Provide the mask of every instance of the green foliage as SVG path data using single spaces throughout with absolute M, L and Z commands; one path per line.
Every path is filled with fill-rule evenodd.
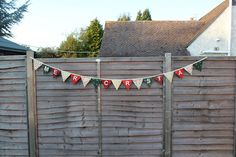
M 0 0 L 0 36 L 12 37 L 11 29 L 13 25 L 19 23 L 23 17 L 23 13 L 25 13 L 26 12 L 29 5 L 29 1 L 27 1 L 22 5 L 18 7 L 16 5 L 16 0 L 9 0 L 11 1 L 4 0 Z
M 75 33 L 77 32 L 72 33 L 67 36 L 66 40 L 61 43 L 59 49 L 58 48 L 59 54 L 58 52 L 58 57 L 95 57 L 98 55 L 101 44 L 103 33 L 103 28 L 102 26 L 97 19 L 95 19 L 91 21 L 89 26 L 85 29 L 81 29 L 80 32 L 81 33 Z
M 139 10 L 136 17 L 136 21 L 138 21 L 142 20 L 142 14 L 141 10 Z
M 142 15 L 142 20 L 151 21 L 152 20 L 151 15 L 149 9 L 145 9 Z
M 125 14 L 125 13 L 121 15 L 120 15 L 117 21 L 130 21 L 131 19 L 131 18 L 129 14 Z
M 60 45 L 59 50 L 58 48 L 59 54 L 58 52 L 58 57 L 67 58 L 72 58 L 70 57 L 74 58 L 77 57 L 77 53 L 75 52 L 79 51 L 80 47 L 78 41 L 78 39 L 74 33 L 72 33 L 68 35 L 65 41 L 63 41 Z
M 145 9 L 143 12 L 143 13 L 139 10 L 137 14 L 136 21 L 151 21 L 152 20 L 151 15 L 149 9 Z
M 36 57 L 39 58 L 57 58 L 57 54 L 56 51 L 58 51 L 53 48 L 48 47 L 46 48 L 42 48 L 37 51 L 40 51 L 36 53 Z
M 103 33 L 103 28 L 102 26 L 97 19 L 95 19 L 91 21 L 89 26 L 88 26 L 86 30 L 82 36 L 84 37 L 79 39 L 81 40 L 85 40 L 84 43 L 86 45 L 82 45 L 85 47 L 83 48 L 88 48 L 83 50 L 86 51 L 95 52 L 99 51 L 99 50 L 101 46 L 102 39 Z

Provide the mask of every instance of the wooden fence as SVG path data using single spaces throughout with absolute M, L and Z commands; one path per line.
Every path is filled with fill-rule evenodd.
M 0 156 L 23 156 L 56 157 L 64 156 L 73 157 L 81 156 L 90 157 L 132 157 L 161 157 L 231 157 L 235 156 L 236 127 L 235 122 L 235 95 L 236 57 L 210 57 L 204 63 L 202 72 L 194 70 L 192 77 L 186 73 L 184 80 L 174 77 L 172 85 L 166 81 L 163 87 L 154 82 L 151 87 L 143 85 L 140 91 L 133 84 L 130 91 L 126 91 L 123 85 L 117 92 L 113 86 L 106 90 L 101 86 L 97 90 L 90 84 L 85 89 L 82 84 L 72 85 L 69 81 L 64 83 L 60 77 L 52 79 L 51 74 L 44 74 L 42 68 L 34 73 L 30 52 L 27 60 L 25 56 L 5 57 L 0 57 L 0 101 Z M 167 55 L 163 57 L 129 58 L 101 58 L 101 63 L 93 59 L 39 59 L 41 61 L 64 70 L 84 75 L 114 78 L 132 78 L 153 75 L 179 68 L 194 62 L 202 57 L 172 57 Z

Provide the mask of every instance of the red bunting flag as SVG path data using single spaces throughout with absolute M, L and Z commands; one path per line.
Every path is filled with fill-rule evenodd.
M 60 75 L 61 73 L 61 71 L 57 69 L 54 68 L 53 70 L 53 74 L 52 74 L 54 78 Z
M 164 75 L 159 75 L 155 77 L 154 80 L 156 81 L 161 85 L 163 85 L 163 81 Z
M 78 75 L 72 74 L 70 76 L 72 84 L 74 84 L 74 85 L 78 83 L 78 81 L 82 78 Z
M 124 85 L 127 91 L 128 90 L 129 90 L 131 86 L 133 81 L 131 80 L 122 80 L 122 82 Z
M 112 82 L 111 80 L 101 80 L 102 83 L 105 89 L 108 89 L 110 85 Z
M 183 77 L 184 79 L 184 68 L 182 68 L 180 69 L 175 71 L 175 73 L 178 77 L 182 79 Z

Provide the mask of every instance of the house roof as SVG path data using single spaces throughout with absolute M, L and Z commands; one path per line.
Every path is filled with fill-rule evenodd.
M 130 21 L 126 22 L 122 21 L 110 21 L 106 22 L 105 26 L 105 30 L 102 43 L 100 52 L 100 56 L 105 57 L 124 57 L 131 56 L 135 57 L 156 56 L 162 56 L 166 53 L 172 53 L 173 56 L 177 56 L 190 55 L 186 48 L 195 38 L 199 35 L 227 8 L 228 4 L 228 0 L 226 0 L 223 2 L 207 14 L 198 20 L 184 21 Z
M 1 50 L 6 51 L 15 52 L 20 54 L 24 53 L 25 54 L 27 50 L 29 50 L 28 48 L 15 43 L 2 37 L 0 37 L 0 52 Z

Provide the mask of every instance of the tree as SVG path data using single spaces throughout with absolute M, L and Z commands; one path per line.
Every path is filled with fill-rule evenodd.
M 131 19 L 130 15 L 129 14 L 125 14 L 125 13 L 121 15 L 120 15 L 118 19 L 116 20 L 119 21 L 130 21 Z
M 12 37 L 11 29 L 13 25 L 19 23 L 23 17 L 23 13 L 25 13 L 26 12 L 29 5 L 29 0 L 27 1 L 22 5 L 18 7 L 16 5 L 16 0 L 9 0 L 11 1 L 4 0 L 0 0 L 0 36 Z
M 103 28 L 102 26 L 97 19 L 95 19 L 91 21 L 89 26 L 85 29 L 81 29 L 80 32 L 81 33 L 74 32 L 68 35 L 65 41 L 62 42 L 58 50 L 59 51 L 58 56 L 61 57 L 93 57 L 97 56 L 100 48 L 103 34 Z
M 103 28 L 102 26 L 97 19 L 97 18 L 91 21 L 89 26 L 80 34 L 80 39 L 79 37 L 81 44 L 82 42 L 83 51 L 98 52 L 101 46 L 102 39 L 103 33 Z
M 152 20 L 151 15 L 149 9 L 145 9 L 143 12 L 143 13 L 139 10 L 136 17 L 136 21 L 151 21 Z
M 71 58 L 77 57 L 77 53 L 76 52 L 80 50 L 80 49 L 77 36 L 76 37 L 76 33 L 72 33 L 68 35 L 65 41 L 62 42 L 59 47 L 58 52 L 59 50 L 58 55 L 59 57 L 68 58 L 73 57 Z
M 57 50 L 53 48 L 49 47 L 45 47 L 47 48 L 42 48 L 38 49 L 38 53 L 37 51 L 36 56 L 38 58 L 56 58 L 57 56 Z
M 142 20 L 146 21 L 144 20 L 148 21 L 151 21 L 152 20 L 151 15 L 149 9 L 145 9 L 143 12 L 142 16 Z
M 136 17 L 136 21 L 141 21 L 142 19 L 142 14 L 141 10 L 139 10 Z

